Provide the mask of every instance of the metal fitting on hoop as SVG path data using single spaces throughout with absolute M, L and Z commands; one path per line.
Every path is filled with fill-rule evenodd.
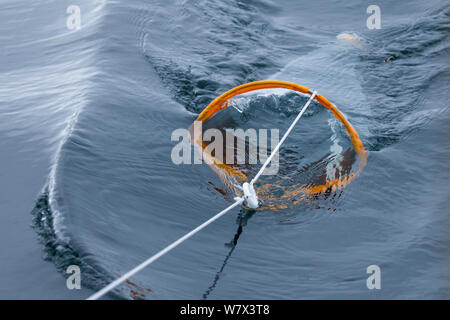
M 250 183 L 245 182 L 242 187 L 244 195 L 243 197 L 246 205 L 251 209 L 255 209 L 259 207 L 259 203 L 258 198 L 254 189 L 253 184 L 248 184 Z

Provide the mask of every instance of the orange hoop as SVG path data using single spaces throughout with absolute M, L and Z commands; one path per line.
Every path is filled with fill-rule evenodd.
M 334 105 L 321 95 L 317 94 L 313 99 L 317 101 L 323 106 L 331 111 L 334 116 L 345 126 L 346 131 L 349 135 L 355 151 L 359 158 L 359 168 L 356 172 L 352 171 L 349 175 L 332 180 L 327 180 L 325 184 L 313 186 L 303 187 L 291 193 L 297 194 L 301 192 L 308 194 L 316 194 L 324 192 L 328 190 L 334 190 L 344 188 L 359 175 L 366 164 L 367 156 L 368 155 L 360 138 L 356 131 L 353 127 Z M 257 90 L 264 89 L 281 88 L 293 90 L 311 96 L 312 90 L 304 86 L 292 82 L 273 80 L 265 80 L 247 83 L 234 88 L 224 93 L 215 99 L 202 111 L 195 121 L 205 122 L 220 110 L 228 107 L 228 100 L 237 95 Z M 236 180 L 237 177 L 243 180 L 247 180 L 245 174 L 220 161 L 209 153 L 201 137 L 200 140 L 193 142 L 200 146 L 204 156 L 209 158 L 208 164 L 225 182 L 222 170 L 226 171 L 230 175 Z

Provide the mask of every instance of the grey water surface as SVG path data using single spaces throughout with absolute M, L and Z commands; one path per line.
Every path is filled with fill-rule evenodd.
M 359 178 L 340 192 L 283 210 L 250 212 L 243 209 L 235 209 L 125 283 L 106 298 L 141 299 L 409 299 L 450 298 L 449 123 L 449 1 L 442 0 L 401 2 L 380 0 L 382 25 L 380 30 L 369 30 L 366 25 L 368 1 L 232 0 L 187 0 L 47 1 L 2 0 L 0 6 L 0 299 L 83 299 L 229 205 L 233 195 L 207 165 L 175 165 L 171 160 L 171 132 L 188 126 L 212 99 L 229 89 L 249 81 L 272 79 L 291 81 L 314 88 L 339 107 L 358 132 L 368 152 L 368 164 Z M 305 162 L 325 154 L 339 143 L 348 143 L 345 131 L 325 109 L 313 106 L 281 149 L 280 168 L 285 175 L 299 162 L 305 175 L 311 175 Z M 286 130 L 302 105 L 289 95 L 256 99 L 234 125 Z M 70 265 L 81 266 L 82 290 L 67 290 L 65 269 Z M 366 267 L 377 264 L 381 269 L 381 290 L 368 290 Z M 81 29 L 70 31 L 66 25 L 69 5 L 81 7 Z M 361 45 L 337 39 L 342 32 L 356 35 Z

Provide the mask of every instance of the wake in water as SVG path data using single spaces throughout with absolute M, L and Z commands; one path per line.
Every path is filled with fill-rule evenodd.
M 216 96 L 235 86 L 249 81 L 272 78 L 292 81 L 314 88 L 332 100 L 358 130 L 373 159 L 360 180 L 342 193 L 329 193 L 329 197 L 294 206 L 277 213 L 264 211 L 255 216 L 243 237 L 238 226 L 239 247 L 230 258 L 229 248 L 223 246 L 236 231 L 234 217 L 226 218 L 187 244 L 183 252 L 178 251 L 133 280 L 139 288 L 151 288 L 151 292 L 128 287 L 115 291 L 116 297 L 137 298 L 142 294 L 151 299 L 212 297 L 273 298 L 322 297 L 319 284 L 331 287 L 327 297 L 360 296 L 367 293 L 349 281 L 375 254 L 382 263 L 393 264 L 395 269 L 402 270 L 405 262 L 423 263 L 414 254 L 408 255 L 408 244 L 427 245 L 426 239 L 413 237 L 441 220 L 437 214 L 430 218 L 410 216 L 421 207 L 411 207 L 410 196 L 421 197 L 428 183 L 409 185 L 412 174 L 421 177 L 421 171 L 408 166 L 412 154 L 402 149 L 412 135 L 421 133 L 431 121 L 448 110 L 445 85 L 449 72 L 445 59 L 448 48 L 448 5 L 425 13 L 413 23 L 393 24 L 375 35 L 359 32 L 362 46 L 336 39 L 336 30 L 320 30 L 315 26 L 290 23 L 299 16 L 308 18 L 292 4 L 288 13 L 281 5 L 269 2 L 236 3 L 232 5 L 219 1 L 188 1 L 172 6 L 156 1 L 150 5 L 137 1 L 106 4 L 84 40 L 86 47 L 82 48 L 80 61 L 96 68 L 85 67 L 88 75 L 81 90 L 84 100 L 76 108 L 62 136 L 47 184 L 33 211 L 34 225 L 44 245 L 47 256 L 62 270 L 73 263 L 81 267 L 85 285 L 96 289 L 106 284 L 214 213 L 232 197 L 223 182 L 205 166 L 174 166 L 170 160 L 170 133 L 177 128 L 188 128 L 199 112 Z M 325 110 L 312 106 L 299 126 L 293 141 L 280 154 L 282 175 L 289 181 L 314 181 L 336 173 L 335 168 L 344 158 L 352 168 L 355 155 L 343 129 Z M 277 127 L 283 132 L 305 98 L 294 94 L 248 96 L 236 102 L 224 127 Z M 373 229 L 383 236 L 383 241 L 398 245 L 388 248 L 376 246 Z M 225 263 L 230 277 L 225 281 L 211 283 L 212 274 L 222 275 Z M 339 287 L 326 267 L 338 263 L 343 269 L 338 271 Z M 405 297 L 409 294 L 394 290 L 393 297 Z M 390 279 L 397 290 L 403 286 L 399 280 Z M 418 163 L 424 152 L 417 151 L 413 155 Z M 258 266 L 262 270 L 259 276 L 252 271 Z M 445 241 L 438 237 L 433 244 Z M 296 269 L 300 264 L 302 275 Z M 247 168 L 250 175 L 255 169 Z

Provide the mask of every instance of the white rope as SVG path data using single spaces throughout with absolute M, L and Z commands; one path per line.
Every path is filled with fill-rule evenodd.
M 258 180 L 260 176 L 267 166 L 271 161 L 278 151 L 280 147 L 292 130 L 296 124 L 300 119 L 314 98 L 317 94 L 318 93 L 314 90 L 309 99 L 304 106 L 284 135 L 269 157 L 265 162 L 259 171 L 249 184 L 252 185 Z
M 222 216 L 235 207 L 243 203 L 244 199 L 242 198 L 235 198 L 235 203 L 231 205 L 214 216 L 185 235 L 180 238 L 148 259 L 137 266 L 96 293 L 90 296 L 87 300 L 96 300 L 104 295 L 116 287 L 120 284 L 140 271 L 162 256 L 167 253 L 180 244 Z
M 123 282 L 137 273 L 155 261 L 198 232 L 222 216 L 235 207 L 241 204 L 245 201 L 244 197 L 236 197 L 234 203 L 194 229 L 143 262 L 128 272 L 112 282 L 108 285 L 94 294 L 87 298 L 87 300 L 96 300 L 115 288 Z M 304 113 L 318 92 L 314 91 L 296 118 L 286 132 L 267 160 L 265 162 L 257 174 L 252 180 L 250 184 L 251 190 L 252 192 L 247 191 L 247 196 L 254 193 L 253 185 L 259 178 L 262 173 L 278 151 L 280 147 Z M 255 196 L 257 201 L 256 193 Z

